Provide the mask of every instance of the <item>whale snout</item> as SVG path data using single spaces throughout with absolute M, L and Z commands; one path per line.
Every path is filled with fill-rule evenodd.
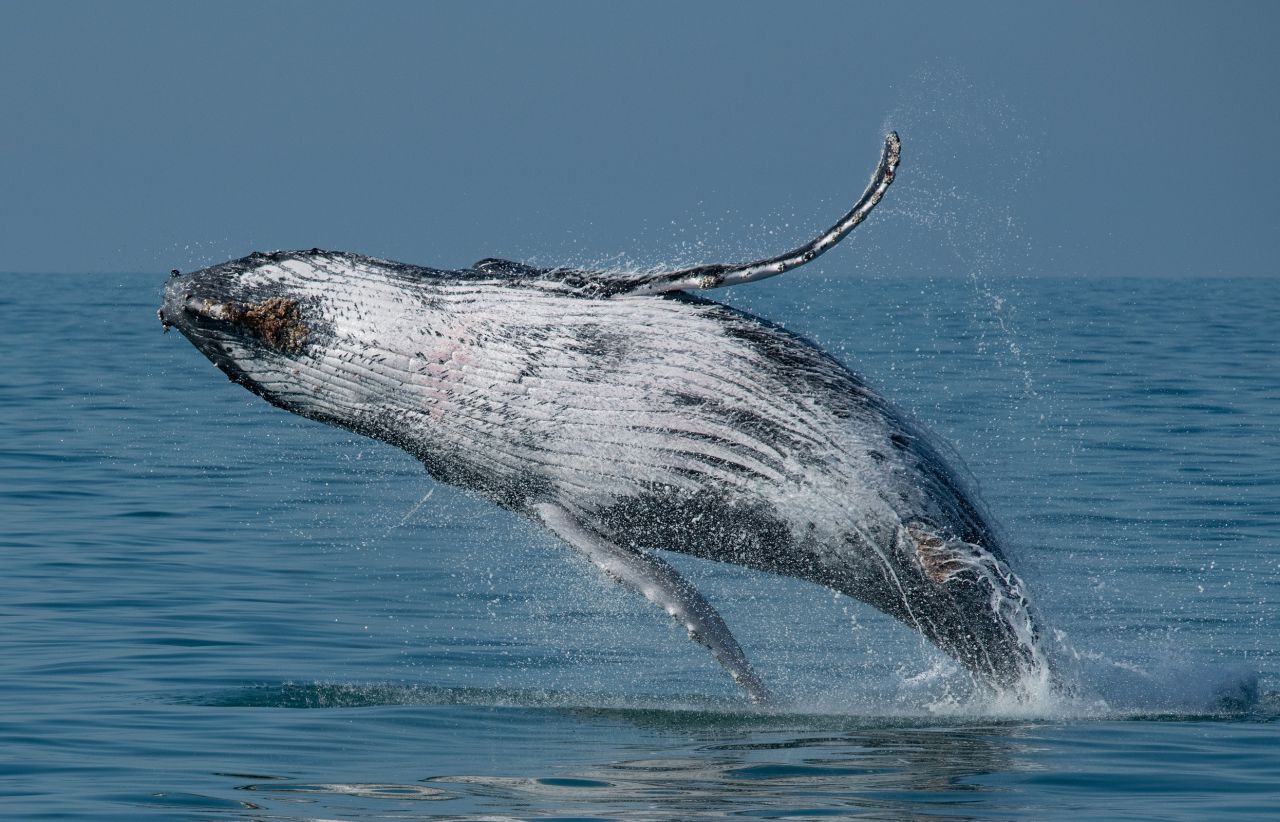
M 233 344 L 239 342 L 240 335 L 231 323 L 220 320 L 219 315 L 226 310 L 213 307 L 231 305 L 227 288 L 205 270 L 182 275 L 174 274 L 166 284 L 157 314 L 165 332 L 174 327 L 192 343 L 194 347 L 232 380 L 253 389 L 253 384 L 233 351 Z
M 158 316 L 166 331 L 174 326 L 189 337 L 198 330 L 198 324 L 201 319 L 209 319 L 199 308 L 206 303 L 211 305 L 216 302 L 214 294 L 221 295 L 226 291 L 222 288 L 213 288 L 209 278 L 204 270 L 183 275 L 175 271 L 165 285 Z
M 207 355 L 212 357 L 211 345 L 228 341 L 251 344 L 285 354 L 299 354 L 303 349 L 311 333 L 298 299 L 279 294 L 254 293 L 239 286 L 234 273 L 222 266 L 182 275 L 175 272 L 166 285 L 158 317 L 165 330 L 175 326 Z

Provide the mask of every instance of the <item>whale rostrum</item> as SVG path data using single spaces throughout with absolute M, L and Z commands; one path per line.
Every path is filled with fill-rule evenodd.
M 662 272 L 590 271 L 488 259 L 454 272 L 323 250 L 259 253 L 169 279 L 159 314 L 163 325 L 176 327 L 229 378 L 280 408 L 395 445 L 417 457 L 436 480 L 462 488 L 543 525 L 616 581 L 639 592 L 682 624 L 758 703 L 770 700 L 767 688 L 716 609 L 657 552 L 667 550 L 808 580 L 863 601 L 913 627 L 992 688 L 1018 693 L 1049 676 L 1026 586 L 1009 567 L 1000 537 L 966 477 L 925 430 L 816 345 L 759 318 L 687 292 L 761 280 L 802 265 L 830 249 L 868 216 L 894 179 L 900 158 L 899 136 L 890 133 L 866 192 L 830 230 L 795 251 L 744 264 L 713 264 Z

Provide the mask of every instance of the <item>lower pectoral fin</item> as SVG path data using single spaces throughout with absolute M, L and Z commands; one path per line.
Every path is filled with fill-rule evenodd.
M 709 602 L 665 561 L 648 553 L 615 545 L 580 523 L 569 511 L 555 504 L 543 503 L 534 507 L 541 522 L 566 542 L 582 553 L 611 578 L 638 591 L 686 627 L 692 639 L 707 647 L 715 658 L 746 691 L 754 703 L 766 703 L 771 699 L 768 691 L 757 675 L 721 617 Z

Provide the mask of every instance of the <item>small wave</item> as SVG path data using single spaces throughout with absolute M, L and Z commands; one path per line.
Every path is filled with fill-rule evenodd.
M 273 793 L 322 794 L 340 795 L 368 799 L 426 801 L 446 800 L 454 798 L 451 794 L 439 789 L 419 785 L 387 783 L 315 783 L 266 782 L 246 784 L 238 787 L 242 791 L 264 791 Z
M 1171 660 L 1145 667 L 1109 660 L 1099 655 L 1072 659 L 1074 680 L 1079 683 L 1074 689 L 1080 698 L 1090 698 L 1105 706 L 1110 715 L 1143 718 L 1202 716 L 1209 717 L 1246 717 L 1269 713 L 1275 716 L 1276 694 L 1261 692 L 1258 671 L 1246 666 L 1237 664 L 1188 663 Z
M 978 692 L 909 697 L 846 700 L 833 697 L 807 698 L 765 707 L 753 706 L 743 700 L 692 695 L 635 695 L 529 689 L 436 686 L 398 683 L 262 683 L 210 692 L 169 696 L 162 701 L 195 706 L 227 708 L 354 709 L 396 706 L 449 706 L 531 710 L 552 710 L 584 717 L 609 717 L 646 725 L 724 725 L 841 728 L 948 726 L 978 722 L 985 724 L 1082 720 L 1190 720 L 1274 721 L 1280 718 L 1280 692 L 1259 692 L 1256 674 L 1219 671 L 1216 679 L 1197 678 L 1184 670 L 1164 679 L 1140 672 L 1098 683 L 1088 689 L 1047 690 L 1033 699 L 995 696 Z
M 617 709 L 735 712 L 747 709 L 735 701 L 693 696 L 668 697 L 566 692 L 538 689 L 455 687 L 394 683 L 283 682 L 274 684 L 263 683 L 205 693 L 175 696 L 167 700 L 174 703 L 214 707 L 317 709 L 334 709 L 391 706 L 458 706 L 512 708 Z

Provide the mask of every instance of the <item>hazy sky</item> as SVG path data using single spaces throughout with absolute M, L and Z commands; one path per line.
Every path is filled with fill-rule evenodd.
M 794 245 L 831 222 L 862 191 L 887 125 L 903 132 L 903 173 L 863 235 L 820 262 L 826 266 L 872 265 L 889 273 L 951 275 L 973 265 L 1066 275 L 1275 273 L 1280 195 L 1280 3 L 638 3 L 0 2 L 0 271 L 162 271 L 211 263 L 255 250 L 322 246 L 453 268 L 490 255 L 580 264 L 620 255 L 640 262 L 732 258 Z

